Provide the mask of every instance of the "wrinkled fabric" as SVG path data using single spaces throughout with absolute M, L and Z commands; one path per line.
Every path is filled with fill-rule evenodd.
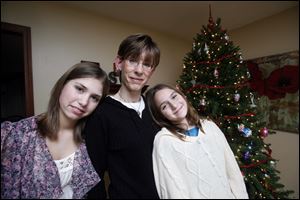
M 46 144 L 46 140 L 39 135 L 37 128 L 36 117 L 34 116 L 14 123 L 8 122 L 1 123 L 1 198 L 25 198 L 34 199 L 39 198 L 43 199 L 45 198 L 54 199 L 59 198 L 62 194 L 62 190 L 58 170 Z M 83 142 L 76 151 L 75 155 L 71 185 L 73 192 L 73 198 L 79 199 L 84 197 L 85 194 L 100 181 L 100 179 L 92 165 L 87 152 L 85 144 Z
M 153 151 L 153 165 L 156 187 L 161 199 L 248 199 L 248 196 L 242 174 L 232 151 L 222 131 L 212 121 L 204 120 L 201 122 L 205 135 L 200 129 L 197 137 L 193 137 L 187 136 L 184 141 L 179 139 L 166 128 L 162 128 L 155 137 Z

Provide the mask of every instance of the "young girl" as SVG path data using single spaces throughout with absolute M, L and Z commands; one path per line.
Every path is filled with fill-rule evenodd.
M 222 132 L 215 123 L 203 117 L 200 117 L 192 106 L 190 106 L 187 100 L 181 91 L 168 85 L 159 84 L 148 90 L 146 96 L 148 105 L 154 120 L 162 129 L 157 134 L 154 139 L 153 156 L 153 165 L 156 187 L 160 198 L 165 199 L 190 199 L 195 198 L 200 199 L 204 198 L 209 199 L 216 199 L 221 198 L 225 199 L 242 198 L 248 198 L 248 196 L 242 174 L 236 161 L 233 153 Z
M 79 63 L 70 68 L 57 82 L 52 90 L 47 112 L 40 115 L 31 117 L 12 123 L 8 121 L 1 123 L 1 198 L 10 198 L 33 199 L 41 198 L 52 199 L 65 198 L 69 199 L 76 198 L 83 198 L 86 193 L 98 183 L 100 179 L 93 166 L 88 155 L 81 133 L 85 123 L 86 117 L 92 113 L 102 98 L 106 96 L 109 88 L 109 84 L 106 73 L 97 65 L 92 63 Z

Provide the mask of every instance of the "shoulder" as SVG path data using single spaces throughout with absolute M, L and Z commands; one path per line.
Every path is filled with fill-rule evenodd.
M 1 151 L 4 146 L 9 146 L 13 147 L 14 146 L 18 148 L 18 145 L 20 145 L 23 143 L 29 142 L 31 137 L 36 137 L 37 126 L 36 117 L 37 116 L 33 116 L 33 117 L 26 118 L 16 122 L 12 122 L 6 121 L 2 123 L 1 124 Z
M 202 126 L 204 130 L 211 131 L 218 131 L 220 130 L 216 123 L 213 121 L 209 119 L 201 119 L 200 121 Z
M 155 137 L 155 140 L 162 140 L 160 139 L 165 138 L 165 136 L 174 136 L 168 129 L 163 127 L 163 128 L 160 129 L 157 133 Z
M 97 107 L 95 111 L 96 115 L 107 115 L 109 116 L 118 112 L 123 109 L 128 109 L 123 104 L 109 96 L 105 97 L 104 101 L 100 103 Z
M 31 117 L 27 118 L 26 118 L 16 122 L 4 121 L 6 122 L 1 123 L 1 135 L 3 131 L 6 132 L 14 131 L 19 132 L 27 132 L 37 128 L 37 121 L 36 116 Z
M 219 126 L 213 121 L 212 120 L 204 119 L 206 120 L 201 120 L 201 123 L 206 134 L 214 136 L 217 138 L 222 139 L 220 138 L 224 139 L 225 137 L 224 133 L 223 132 Z
M 178 137 L 173 134 L 166 128 L 162 128 L 156 135 L 154 141 L 154 146 L 161 147 L 165 148 L 174 144 L 174 143 L 181 142 L 181 141 Z

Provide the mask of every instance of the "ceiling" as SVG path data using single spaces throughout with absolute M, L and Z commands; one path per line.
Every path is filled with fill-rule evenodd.
M 211 5 L 211 14 L 215 21 L 219 16 L 221 19 L 221 25 L 224 29 L 231 30 L 239 28 L 256 21 L 279 13 L 292 7 L 299 6 L 298 1 L 61 1 L 59 2 L 69 6 L 85 9 L 90 12 L 95 12 L 107 17 L 127 23 L 162 32 L 189 41 L 202 29 L 202 25 L 207 25 L 209 16 L 209 5 Z

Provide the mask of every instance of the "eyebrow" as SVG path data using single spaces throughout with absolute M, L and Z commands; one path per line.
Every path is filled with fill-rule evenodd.
M 74 82 L 84 88 L 86 91 L 88 88 L 82 84 L 78 82 Z M 93 93 L 93 95 L 95 95 L 100 98 L 102 95 L 102 94 Z
M 168 96 L 170 97 L 174 94 L 178 92 L 174 91 Z M 166 101 L 163 101 L 159 106 L 161 109 L 162 104 L 166 103 Z

